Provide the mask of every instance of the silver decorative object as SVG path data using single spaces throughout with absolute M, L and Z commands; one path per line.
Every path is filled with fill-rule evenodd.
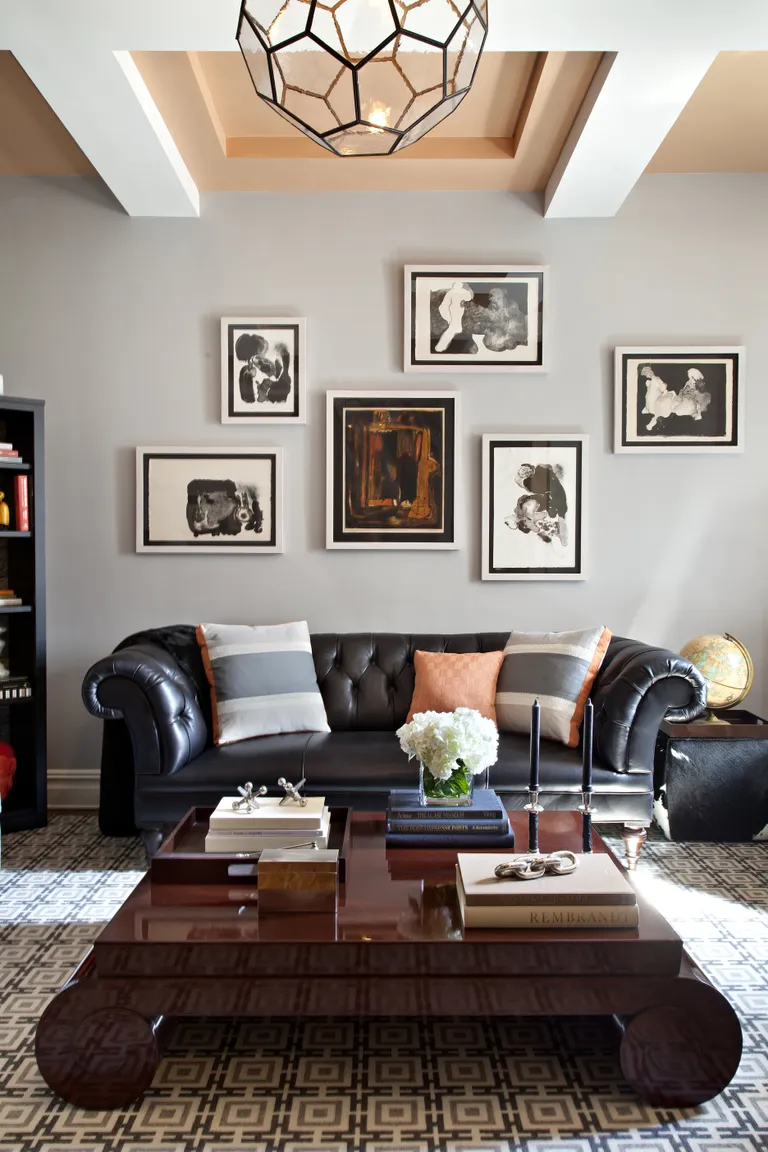
M 238 791 L 242 799 L 232 801 L 232 809 L 247 812 L 251 812 L 260 808 L 257 797 L 266 795 L 267 791 L 267 787 L 261 786 L 255 794 L 252 782 L 246 782 L 245 786 L 238 786 Z
M 575 853 L 567 850 L 563 850 L 548 854 L 529 854 L 513 857 L 509 861 L 499 865 L 495 869 L 495 876 L 500 879 L 528 880 L 542 877 L 547 873 L 554 875 L 565 875 L 575 871 L 579 863 L 578 858 Z
M 286 794 L 280 801 L 281 806 L 289 801 L 297 803 L 303 807 L 307 805 L 308 799 L 299 792 L 305 783 L 307 778 L 303 778 L 295 785 L 287 781 L 284 777 L 280 777 L 277 782 L 279 787 L 283 788 Z

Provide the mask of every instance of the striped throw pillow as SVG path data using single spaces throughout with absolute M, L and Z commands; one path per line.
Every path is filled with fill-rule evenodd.
M 317 681 L 307 622 L 295 622 L 277 626 L 259 626 L 200 624 L 197 629 L 197 637 L 211 690 L 215 744 L 224 745 L 253 737 L 305 731 L 330 732 L 323 701 Z
M 541 708 L 541 736 L 574 747 L 578 745 L 580 727 L 586 702 L 612 636 L 609 628 L 599 627 L 588 630 L 557 633 L 535 633 L 511 632 L 504 651 L 504 658 L 497 682 L 496 709 L 499 731 L 530 733 L 531 705 L 538 698 Z

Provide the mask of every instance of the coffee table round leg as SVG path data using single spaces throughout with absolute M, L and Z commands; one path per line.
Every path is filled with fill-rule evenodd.
M 620 1052 L 621 1065 L 625 1078 L 643 1099 L 654 1105 L 665 1107 L 692 1107 L 709 1100 L 723 1091 L 736 1073 L 742 1052 L 742 1035 L 739 1020 L 727 1000 L 709 984 L 691 982 L 693 986 L 679 1004 L 653 1006 L 619 1022 L 623 1030 Z
M 70 985 L 52 1001 L 39 1022 L 36 1037 L 36 1055 L 41 1074 L 52 1091 L 71 1104 L 87 1109 L 110 1109 L 128 1105 L 138 1098 L 151 1084 L 161 1056 L 157 1035 L 158 1022 L 150 1021 L 130 1008 L 112 1005 L 100 1006 L 90 990 L 79 996 L 77 985 Z

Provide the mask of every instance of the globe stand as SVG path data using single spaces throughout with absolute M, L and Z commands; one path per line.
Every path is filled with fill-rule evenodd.
M 707 715 L 698 723 L 718 725 L 730 725 L 731 721 L 727 719 L 716 716 L 713 710 L 708 710 Z

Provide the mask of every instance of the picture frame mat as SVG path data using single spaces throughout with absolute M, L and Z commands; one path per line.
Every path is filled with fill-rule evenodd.
M 462 546 L 462 524 L 457 496 L 460 490 L 460 479 L 462 475 L 462 463 L 460 425 L 461 394 L 456 391 L 421 390 L 412 392 L 397 390 L 340 390 L 331 390 L 326 393 L 326 550 L 368 550 L 413 551 L 460 550 Z M 334 541 L 334 499 L 335 495 L 334 470 L 334 403 L 336 399 L 386 400 L 401 401 L 407 404 L 421 400 L 452 400 L 454 405 L 453 515 L 454 523 L 453 542 L 382 542 Z
M 306 318 L 292 316 L 233 317 L 229 316 L 220 319 L 221 424 L 307 424 L 306 406 Z M 231 325 L 249 327 L 295 326 L 297 331 L 296 342 L 297 362 L 294 384 L 297 399 L 298 415 L 286 414 L 282 412 L 271 415 L 255 412 L 251 414 L 245 412 L 231 414 L 229 399 L 230 388 L 229 371 L 229 331 Z M 234 378 L 231 385 L 234 389 Z
M 230 554 L 235 555 L 282 554 L 284 550 L 283 523 L 284 498 L 283 489 L 283 448 L 271 446 L 220 448 L 192 446 L 149 446 L 143 445 L 136 448 L 136 552 L 147 554 Z M 269 456 L 274 459 L 274 491 L 273 496 L 274 544 L 261 545 L 257 543 L 223 544 L 185 542 L 164 544 L 145 544 L 145 519 L 148 515 L 148 505 L 150 494 L 146 480 L 147 474 L 144 461 L 153 456 L 184 459 L 215 458 L 224 460 L 240 457 Z
M 580 433 L 483 433 L 482 439 L 481 579 L 485 581 L 586 581 L 589 577 L 588 561 L 589 551 L 589 434 Z M 564 443 L 572 444 L 577 441 L 582 445 L 581 457 L 580 526 L 580 554 L 581 566 L 578 572 L 559 571 L 555 569 L 539 570 L 528 570 L 517 572 L 491 570 L 491 544 L 493 528 L 491 482 L 492 478 L 491 459 L 491 444 L 508 444 L 512 446 L 531 446 Z

